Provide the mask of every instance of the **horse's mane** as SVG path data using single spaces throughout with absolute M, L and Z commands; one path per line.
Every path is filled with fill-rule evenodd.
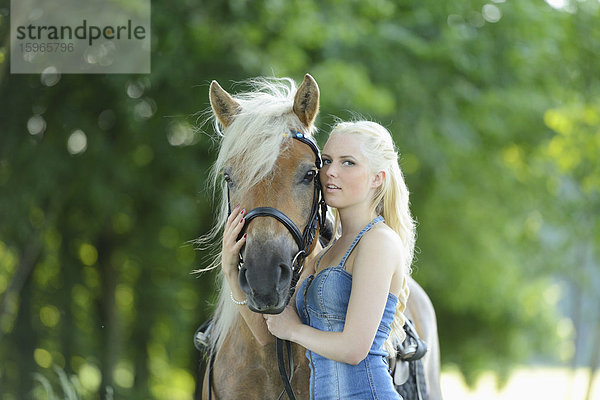
M 240 106 L 239 112 L 229 126 L 223 127 L 212 113 L 215 130 L 220 140 L 220 146 L 218 156 L 210 172 L 210 180 L 214 198 L 220 192 L 220 205 L 216 224 L 207 234 L 195 241 L 202 248 L 220 236 L 228 216 L 227 187 L 222 177 L 225 167 L 234 179 L 236 192 L 243 194 L 260 182 L 271 177 L 278 156 L 291 144 L 290 129 L 312 135 L 315 129 L 312 125 L 308 132 L 293 111 L 294 96 L 297 90 L 295 82 L 288 78 L 256 78 L 245 82 L 253 90 L 233 96 Z M 208 342 L 213 351 L 218 351 L 235 320 L 238 313 L 235 305 L 230 298 L 230 288 L 223 274 L 219 273 L 218 285 L 219 297 Z M 221 248 L 208 267 L 197 271 L 202 272 L 221 267 Z

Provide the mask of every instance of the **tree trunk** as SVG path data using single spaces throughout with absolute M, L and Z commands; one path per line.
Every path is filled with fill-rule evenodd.
M 120 322 L 118 316 L 118 311 L 116 305 L 116 288 L 118 280 L 118 273 L 112 264 L 110 258 L 113 249 L 112 246 L 106 238 L 100 238 L 97 244 L 98 258 L 97 262 L 101 277 L 102 295 L 99 306 L 100 310 L 102 338 L 101 370 L 102 374 L 101 394 L 102 398 L 107 398 L 106 388 L 114 386 L 113 375 L 120 351 L 121 346 L 119 340 Z
M 24 285 L 31 275 L 33 270 L 39 259 L 42 248 L 37 238 L 29 242 L 20 256 L 18 265 L 5 292 L 0 305 L 0 340 L 4 334 L 10 330 L 10 327 L 17 316 L 19 309 L 19 300 Z

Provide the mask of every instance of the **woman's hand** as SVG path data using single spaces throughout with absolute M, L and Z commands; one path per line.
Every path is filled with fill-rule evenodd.
M 234 275 L 237 281 L 239 257 L 240 250 L 246 241 L 246 234 L 237 242 L 237 238 L 243 227 L 245 222 L 244 215 L 246 210 L 238 204 L 232 211 L 228 218 L 224 229 L 222 245 L 222 270 L 227 277 L 233 277 Z
M 268 329 L 270 333 L 279 338 L 285 340 L 292 340 L 292 334 L 302 323 L 293 305 L 289 305 L 279 314 L 264 314 Z

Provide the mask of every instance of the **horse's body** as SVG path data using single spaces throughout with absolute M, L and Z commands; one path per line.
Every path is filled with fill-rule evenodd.
M 215 82 L 211 86 L 210 100 L 213 111 L 224 130 L 222 144 L 215 167 L 215 178 L 220 171 L 226 171 L 228 182 L 224 189 L 220 220 L 222 227 L 228 207 L 240 203 L 249 210 L 266 206 L 281 210 L 301 231 L 307 224 L 313 202 L 313 179 L 319 179 L 310 172 L 315 170 L 315 155 L 307 144 L 289 138 L 289 131 L 299 131 L 310 137 L 318 108 L 318 86 L 308 74 L 297 92 L 293 94 L 294 84 L 286 91 L 280 87 L 271 86 L 273 93 L 266 95 L 262 92 L 234 99 Z M 247 323 L 251 313 L 232 302 L 227 281 L 222 277 L 219 299 L 212 329 L 210 347 L 215 353 L 211 390 L 213 399 L 276 399 L 282 394 L 283 388 L 276 359 L 275 342 L 259 344 Z M 240 272 L 240 286 L 247 296 L 248 306 L 253 311 L 279 313 L 288 301 L 288 290 L 293 272 L 292 263 L 298 247 L 289 232 L 274 217 L 255 218 L 247 227 L 247 241 L 243 251 L 244 265 Z M 408 279 L 411 291 L 405 315 L 413 320 L 419 336 L 427 342 L 429 350 L 423 361 L 431 400 L 442 399 L 439 387 L 439 347 L 434 309 L 427 295 L 414 280 Z M 309 399 L 309 370 L 304 348 L 292 343 L 293 365 L 292 387 L 298 399 Z M 309 266 L 315 256 L 322 248 L 316 239 L 305 262 Z M 208 369 L 207 367 L 202 392 L 202 399 L 208 399 Z M 217 267 L 221 264 L 218 258 L 212 267 Z
M 409 285 L 410 293 L 405 311 L 405 315 L 408 319 L 412 320 L 419 336 L 428 345 L 428 350 L 422 360 L 430 400 L 442 400 L 440 381 L 440 351 L 435 311 L 432 302 L 422 287 L 411 277 L 409 280 Z

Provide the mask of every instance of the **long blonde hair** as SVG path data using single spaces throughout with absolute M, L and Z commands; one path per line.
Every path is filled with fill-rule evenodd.
M 391 355 L 395 354 L 394 342 L 404 340 L 405 334 L 403 328 L 405 321 L 404 312 L 409 293 L 408 284 L 408 276 L 411 272 L 415 243 L 415 223 L 409 208 L 409 192 L 398 163 L 398 154 L 390 132 L 378 123 L 363 120 L 351 122 L 338 122 L 331 131 L 330 137 L 345 134 L 357 136 L 362 144 L 361 149 L 368 162 L 371 173 L 385 171 L 385 178 L 373 197 L 370 212 L 383 216 L 385 222 L 400 238 L 402 245 L 402 265 L 406 275 L 403 280 L 402 288 L 391 329 L 390 335 L 384 346 L 385 350 Z M 338 211 L 333 207 L 335 237 L 340 229 L 340 220 Z

